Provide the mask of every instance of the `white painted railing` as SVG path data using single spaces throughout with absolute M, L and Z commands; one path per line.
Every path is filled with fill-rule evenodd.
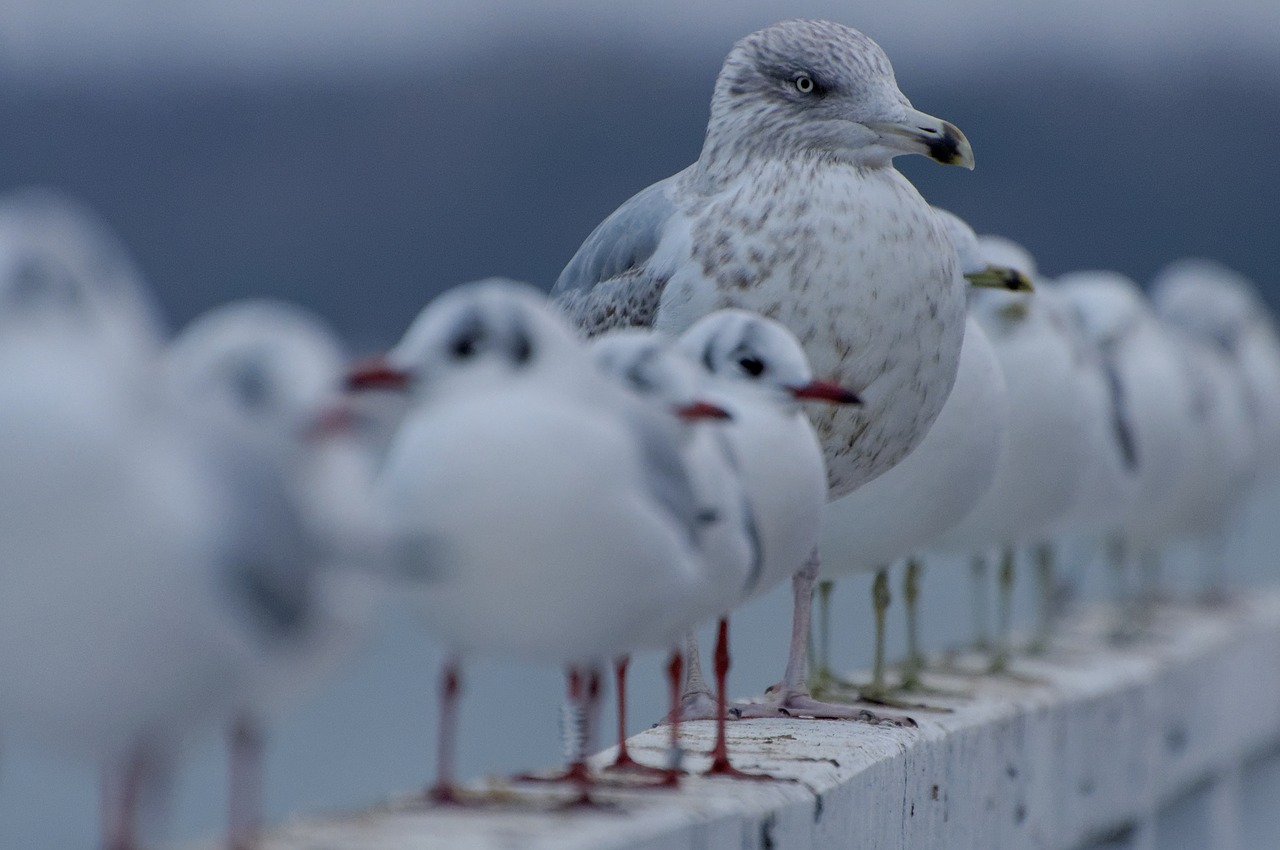
M 1217 609 L 1163 609 L 1150 640 L 1119 648 L 1105 641 L 1108 621 L 1102 610 L 1068 624 L 1050 657 L 1015 662 L 1015 675 L 1001 679 L 937 675 L 935 685 L 969 690 L 967 698 L 935 698 L 953 713 L 916 713 L 918 729 L 800 720 L 742 721 L 729 726 L 737 765 L 743 769 L 769 772 L 792 781 L 762 782 L 691 778 L 677 791 L 602 791 L 609 809 L 563 811 L 555 806 L 568 792 L 552 787 L 494 787 L 492 804 L 462 809 L 426 808 L 410 798 L 356 814 L 298 820 L 273 832 L 265 847 L 389 850 L 428 848 L 688 848 L 692 850 L 882 848 L 1141 848 L 1147 850 L 1189 847 L 1237 850 L 1258 845 L 1259 819 L 1276 807 L 1268 798 L 1280 780 L 1280 617 L 1280 592 L 1253 593 L 1250 599 Z M 633 753 L 653 764 L 665 759 L 666 729 L 654 729 L 631 738 Z M 687 766 L 697 769 L 711 742 L 710 723 L 686 725 Z

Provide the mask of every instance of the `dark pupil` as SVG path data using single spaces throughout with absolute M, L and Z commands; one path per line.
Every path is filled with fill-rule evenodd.
M 466 359 L 471 357 L 476 353 L 477 345 L 477 339 L 475 334 L 468 333 L 456 338 L 452 346 L 452 352 L 457 359 Z
M 753 377 L 757 377 L 762 374 L 765 368 L 765 364 L 757 358 L 751 357 L 743 357 L 738 361 L 743 370 Z
M 516 363 L 522 365 L 527 363 L 532 357 L 532 343 L 528 336 L 522 332 L 517 332 L 513 344 L 513 357 Z

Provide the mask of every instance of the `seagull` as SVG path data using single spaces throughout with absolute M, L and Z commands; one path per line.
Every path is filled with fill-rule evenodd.
M 202 315 L 179 335 L 166 351 L 165 365 L 172 387 L 189 414 L 217 432 L 213 438 L 228 494 L 237 509 L 238 533 L 229 541 L 227 617 L 233 621 L 225 648 L 238 662 L 229 727 L 231 749 L 229 847 L 255 847 L 262 826 L 261 797 L 264 720 L 325 676 L 357 646 L 373 616 L 382 589 L 377 574 L 386 557 L 384 531 L 372 503 L 373 455 L 340 400 L 347 361 L 335 337 L 317 317 L 283 302 L 256 300 L 232 303 Z
M 1233 360 L 1244 375 L 1258 441 L 1257 475 L 1262 482 L 1280 477 L 1280 339 L 1272 317 L 1253 283 L 1239 274 L 1212 260 L 1188 258 L 1170 264 L 1157 275 L 1152 285 L 1161 314 L 1167 321 L 1184 327 L 1201 338 L 1210 340 Z
M 1111 541 L 1109 559 L 1116 574 L 1117 590 L 1123 593 L 1123 573 L 1131 555 L 1136 556 L 1145 571 L 1144 582 L 1152 584 L 1158 551 L 1176 531 L 1179 508 L 1194 483 L 1189 474 L 1195 449 L 1192 425 L 1194 401 L 1183 358 L 1166 325 L 1159 320 L 1135 281 L 1113 271 L 1077 271 L 1058 277 L 1058 292 L 1072 305 L 1086 334 L 1095 341 L 1113 366 L 1115 378 L 1125 398 L 1138 474 L 1137 492 L 1120 518 L 1121 532 Z M 1117 636 L 1132 635 L 1132 623 L 1118 623 Z
M 690 422 L 681 437 L 681 452 L 700 509 L 709 519 L 698 531 L 698 545 L 707 573 L 710 606 L 696 621 L 719 617 L 717 647 L 715 653 L 717 687 L 713 702 L 717 733 L 709 774 L 738 774 L 729 761 L 725 725 L 727 713 L 726 679 L 729 667 L 728 612 L 750 594 L 761 577 L 763 551 L 754 516 L 743 489 L 739 464 L 727 435 L 720 429 L 698 424 L 698 419 L 729 419 L 727 411 L 700 399 L 708 379 L 701 367 L 676 348 L 670 338 L 652 331 L 625 328 L 596 337 L 590 348 L 601 368 L 635 391 Z M 681 698 L 711 698 L 701 677 L 696 636 L 690 631 L 685 640 L 688 662 L 685 692 L 673 687 L 671 719 L 673 736 L 682 713 Z M 613 768 L 636 769 L 625 745 L 625 688 L 626 658 L 615 662 L 619 709 L 619 751 Z
M 679 347 L 716 379 L 705 390 L 707 400 L 727 410 L 733 418 L 722 427 L 740 468 L 741 479 L 754 519 L 762 551 L 760 574 L 747 596 L 760 594 L 791 577 L 794 596 L 793 628 L 785 676 L 763 702 L 740 707 L 740 717 L 801 716 L 882 720 L 866 710 L 815 701 L 806 690 L 807 646 L 813 585 L 818 569 L 816 557 L 826 490 L 822 451 L 801 405 L 805 399 L 843 405 L 858 403 L 857 395 L 833 382 L 815 379 L 797 339 L 782 324 L 745 310 L 727 309 L 711 313 L 691 326 L 679 339 Z
M 1166 322 L 1181 354 L 1192 389 L 1195 438 L 1193 442 L 1192 469 L 1187 473 L 1196 483 L 1188 489 L 1176 525 L 1176 537 L 1189 539 L 1202 545 L 1203 596 L 1210 601 L 1225 599 L 1225 544 L 1230 524 L 1253 485 L 1259 460 L 1259 406 L 1253 400 L 1246 372 L 1217 336 L 1202 331 L 1209 320 L 1203 311 L 1188 303 L 1176 271 L 1157 278 L 1152 300 L 1158 316 Z
M 935 541 L 936 549 L 978 556 L 995 548 L 1001 549 L 1000 643 L 991 661 L 994 670 L 1002 670 L 1008 662 L 1008 633 L 1015 554 L 1017 547 L 1044 544 L 1056 520 L 1070 508 L 1077 491 L 1087 449 L 1087 427 L 1075 377 L 1075 353 L 1064 319 L 1050 297 L 1042 296 L 1033 258 L 1020 246 L 1005 239 L 984 236 L 978 241 L 985 261 L 1017 269 L 1037 283 L 1037 292 L 1023 295 L 982 290 L 974 293 L 973 312 L 992 343 L 1004 375 L 1010 412 L 1006 445 L 990 487 L 970 512 Z
M 600 662 L 633 652 L 658 636 L 673 641 L 694 625 L 690 614 L 705 612 L 706 570 L 697 550 L 702 515 L 679 452 L 681 422 L 606 377 L 536 289 L 504 280 L 489 280 L 452 289 L 424 308 L 398 345 L 382 361 L 365 363 L 348 376 L 351 388 L 398 387 L 410 396 L 410 410 L 393 441 L 376 485 L 390 528 L 394 558 L 426 628 L 446 645 L 450 654 L 443 676 L 438 781 L 428 794 L 439 802 L 459 800 L 453 781 L 453 738 L 462 659 L 478 655 L 568 667 L 570 702 L 584 709 L 590 734 Z M 587 802 L 585 765 L 580 746 L 568 774 L 581 784 L 580 802 Z
M 954 250 L 943 226 L 914 187 L 890 163 L 901 154 L 923 154 L 940 163 L 974 167 L 970 143 L 954 125 L 914 109 L 898 88 L 887 56 L 869 37 L 849 27 L 825 21 L 789 19 L 749 35 L 733 45 L 716 80 L 704 144 L 696 163 L 634 195 L 591 233 L 561 273 L 551 293 L 565 314 L 588 336 L 621 326 L 650 326 L 675 336 L 717 308 L 739 308 L 758 312 L 789 327 L 800 340 L 815 372 L 857 390 L 864 404 L 827 410 L 814 421 L 825 455 L 831 499 L 841 496 L 893 466 L 923 438 L 951 390 L 963 336 L 965 296 Z
M 202 453 L 167 402 L 157 358 L 160 341 L 139 282 L 115 263 L 87 262 L 85 257 L 114 255 L 114 246 L 78 205 L 41 192 L 0 202 L 0 526 L 6 590 L 0 597 L 0 645 L 25 649 L 0 653 L 0 727 L 97 766 L 102 776 L 102 847 L 125 850 L 163 827 L 170 781 L 181 745 L 207 718 L 208 705 L 222 692 L 217 670 L 192 666 L 187 644 L 208 623 L 210 574 L 222 543 L 218 499 L 209 487 Z
M 904 586 L 907 609 L 908 662 L 904 668 L 904 688 L 918 688 L 923 661 L 919 650 L 916 611 L 920 560 L 910 556 L 922 551 L 975 507 L 992 482 L 1005 445 L 1009 413 L 1004 377 L 997 355 L 980 324 L 969 315 L 954 387 L 934 425 L 918 447 L 892 469 L 827 506 L 823 522 L 819 594 L 822 615 L 817 645 L 821 658 L 813 680 L 818 688 L 837 683 L 828 665 L 827 609 L 831 586 L 836 578 L 854 572 L 877 572 L 873 588 L 876 634 L 872 683 L 859 689 L 859 697 L 892 704 L 884 676 L 884 614 L 889 601 L 888 566 L 908 557 Z M 1015 291 L 1029 291 L 1029 279 L 1015 269 L 993 265 L 982 259 L 974 230 L 952 213 L 934 208 L 950 234 L 965 275 L 971 285 Z
M 1045 296 L 1058 308 L 1075 351 L 1076 380 L 1088 430 L 1087 441 L 1089 447 L 1073 504 L 1053 525 L 1061 550 L 1078 543 L 1086 553 L 1073 567 L 1078 570 L 1121 531 L 1123 518 L 1139 492 L 1141 463 L 1132 418 L 1131 402 L 1116 362 L 1116 352 L 1090 335 L 1083 318 L 1056 284 L 1041 286 Z M 1041 581 L 1040 632 L 1033 641 L 1032 650 L 1042 651 L 1048 648 L 1056 591 L 1052 581 Z

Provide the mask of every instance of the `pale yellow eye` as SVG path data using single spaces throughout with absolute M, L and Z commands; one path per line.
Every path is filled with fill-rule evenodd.
M 798 76 L 793 80 L 793 84 L 797 91 L 802 94 L 809 94 L 813 92 L 815 87 L 814 83 L 811 77 L 802 74 Z

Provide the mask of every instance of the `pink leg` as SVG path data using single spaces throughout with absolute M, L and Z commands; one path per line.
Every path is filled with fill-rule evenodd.
M 439 804 L 457 804 L 461 802 L 454 782 L 454 764 L 457 716 L 457 704 L 461 690 L 460 663 L 456 657 L 450 657 L 444 664 L 441 680 L 441 713 L 439 729 L 437 761 L 437 782 L 427 790 L 427 800 Z
M 818 701 L 811 696 L 806 683 L 807 671 L 808 641 L 813 590 L 819 568 L 818 554 L 815 549 L 808 561 L 793 576 L 794 612 L 788 661 L 782 682 L 769 689 L 764 702 L 744 704 L 738 707 L 742 718 L 786 717 L 807 717 L 815 719 L 848 719 L 866 722 L 914 727 L 917 723 L 909 717 L 877 714 L 867 709 L 854 706 Z
M 230 769 L 228 846 L 233 850 L 252 850 L 259 842 L 262 826 L 263 774 L 263 737 L 257 724 L 250 717 L 239 717 L 233 725 L 230 737 Z

